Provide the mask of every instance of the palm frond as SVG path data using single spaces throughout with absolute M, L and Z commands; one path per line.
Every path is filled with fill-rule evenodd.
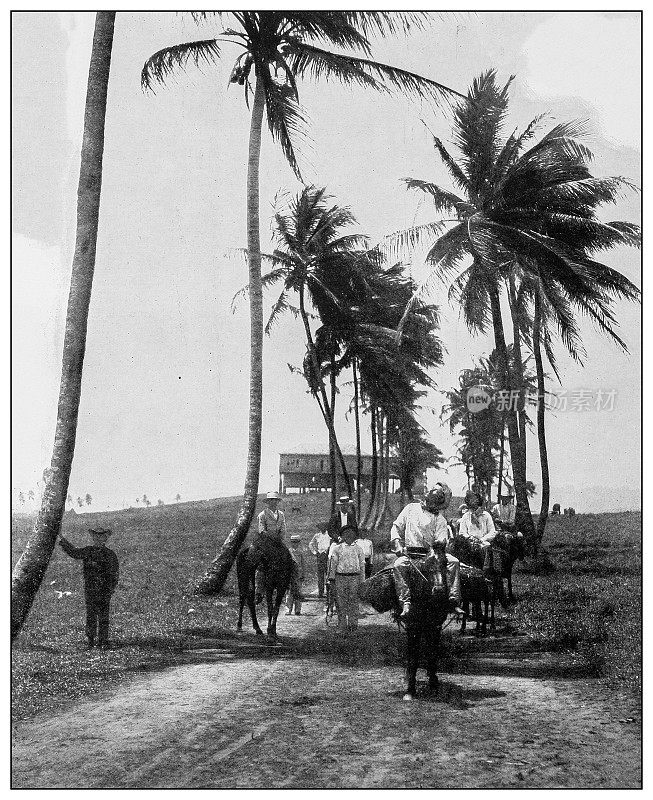
M 203 64 L 212 65 L 220 59 L 220 51 L 216 39 L 208 39 L 179 44 L 162 49 L 150 57 L 144 64 L 141 75 L 141 85 L 144 91 L 155 91 L 154 87 L 156 83 L 164 84 L 167 78 L 178 69 L 184 71 L 191 61 L 197 68 Z
M 312 69 L 313 77 L 332 77 L 341 80 L 346 86 L 357 83 L 386 91 L 392 90 L 430 100 L 434 102 L 451 101 L 452 97 L 466 98 L 458 92 L 442 84 L 409 71 L 400 69 L 380 62 L 362 58 L 331 53 L 309 45 L 302 44 L 293 54 L 294 64 L 289 58 L 289 63 L 293 64 L 296 74 L 305 75 L 308 69 Z
M 434 239 L 446 229 L 448 223 L 442 222 L 433 222 L 409 228 L 405 230 L 386 235 L 379 245 L 380 249 L 389 261 L 400 260 L 409 256 L 417 248 L 427 245 L 431 245 Z
M 278 320 L 281 315 L 288 309 L 287 296 L 286 290 L 284 289 L 279 296 L 274 304 L 265 327 L 265 334 L 269 336 L 273 326 Z
M 306 133 L 305 126 L 307 122 L 307 118 L 295 98 L 293 88 L 285 84 L 278 84 L 269 74 L 256 78 L 264 80 L 264 87 L 268 125 L 273 138 L 278 141 L 287 160 L 298 179 L 301 180 L 301 173 L 297 160 L 295 149 L 298 143 L 306 140 Z
M 456 183 L 459 187 L 468 194 L 473 201 L 476 202 L 476 197 L 471 185 L 468 177 L 460 166 L 456 162 L 448 152 L 439 138 L 433 135 L 434 145 L 438 151 L 442 160 Z
M 414 178 L 403 178 L 402 180 L 406 185 L 408 189 L 417 189 L 432 197 L 435 210 L 439 212 L 450 211 L 456 213 L 460 219 L 463 215 L 476 212 L 475 206 L 456 195 L 441 188 L 430 182 L 424 181 Z

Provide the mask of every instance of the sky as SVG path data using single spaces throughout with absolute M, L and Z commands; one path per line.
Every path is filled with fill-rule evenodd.
M 245 181 L 249 119 L 240 87 L 226 86 L 236 49 L 224 48 L 225 61 L 217 68 L 189 69 L 152 95 L 141 92 L 139 77 L 144 60 L 161 47 L 218 32 L 216 24 L 199 29 L 182 14 L 118 12 L 108 98 L 100 224 L 77 439 L 70 486 L 72 496 L 91 494 L 95 509 L 131 505 L 145 493 L 152 502 L 234 495 L 243 490 L 247 441 L 249 325 L 246 303 L 231 311 L 231 298 L 246 281 L 245 267 L 235 251 L 245 244 Z M 75 232 L 75 207 L 86 82 L 95 14 L 84 12 L 14 12 L 12 29 L 13 49 L 12 495 L 33 489 L 38 497 L 43 469 L 49 464 L 54 433 L 65 315 Z M 547 111 L 547 127 L 571 119 L 589 119 L 595 175 L 623 175 L 640 184 L 640 17 L 635 12 L 457 12 L 436 17 L 431 30 L 375 43 L 374 57 L 433 78 L 462 92 L 480 72 L 494 67 L 502 81 L 514 74 L 507 134 Z M 433 218 L 433 211 L 402 187 L 401 177 L 416 177 L 449 186 L 425 125 L 447 142 L 451 127 L 447 114 L 420 103 L 327 84 L 300 84 L 300 98 L 309 118 L 310 143 L 301 150 L 305 182 L 325 186 L 338 204 L 351 206 L 362 231 L 375 242 L 387 234 Z M 621 353 L 586 321 L 581 322 L 588 357 L 581 368 L 557 349 L 568 409 L 549 416 L 548 434 L 553 500 L 582 510 L 638 507 L 640 487 L 640 306 L 617 302 L 615 309 L 630 354 Z M 301 329 L 293 318 L 281 321 L 264 344 L 264 418 L 260 491 L 277 488 L 279 452 L 325 450 L 329 441 L 316 405 L 288 364 L 300 364 L 304 348 Z M 489 337 L 471 337 L 441 286 L 431 297 L 440 307 L 446 362 L 434 377 L 441 391 L 456 385 L 458 373 L 493 348 Z M 266 130 L 261 153 L 261 223 L 263 248 L 268 247 L 275 194 L 301 188 Z M 428 395 L 420 420 L 446 456 L 454 455 L 454 441 L 439 415 L 442 393 Z M 619 247 L 603 258 L 640 286 L 640 253 Z M 602 218 L 640 221 L 640 196 L 633 193 L 606 210 Z M 351 387 L 343 385 L 339 399 L 338 429 L 344 450 L 354 445 L 353 422 L 342 413 L 351 400 Z M 612 409 L 572 410 L 579 391 L 613 393 Z M 537 485 L 540 477 L 535 435 L 529 437 L 529 473 Z M 465 483 L 461 468 L 437 475 L 459 492 Z M 419 253 L 408 267 L 418 281 L 427 274 Z

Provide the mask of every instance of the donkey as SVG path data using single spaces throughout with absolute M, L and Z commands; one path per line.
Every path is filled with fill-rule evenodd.
M 476 636 L 482 636 L 486 634 L 488 619 L 488 606 L 491 610 L 490 623 L 491 630 L 495 628 L 494 616 L 495 610 L 495 594 L 493 587 L 492 580 L 487 580 L 480 569 L 461 563 L 460 568 L 460 578 L 462 599 L 461 603 L 465 612 L 459 632 L 461 636 L 465 634 L 470 604 L 472 608 L 473 618 L 476 623 L 474 632 Z
M 495 630 L 494 609 L 497 598 L 504 608 L 508 605 L 503 586 L 502 576 L 504 569 L 504 550 L 498 550 L 482 548 L 479 540 L 455 534 L 449 541 L 446 548 L 447 552 L 459 559 L 461 563 L 461 567 L 465 565 L 481 570 L 487 586 L 489 595 L 488 600 L 492 610 L 490 622 L 490 629 Z M 462 569 L 461 571 L 461 588 L 462 586 Z
M 268 621 L 267 628 L 268 640 L 277 641 L 276 625 L 280 607 L 290 583 L 293 565 L 293 560 L 287 547 L 281 543 L 266 550 L 265 561 L 261 562 L 248 558 L 250 548 L 246 548 L 240 551 L 236 559 L 236 564 L 239 593 L 239 613 L 237 627 L 238 632 L 242 631 L 243 610 L 246 602 L 249 609 L 253 627 L 257 635 L 264 635 L 257 621 L 255 597 L 255 578 L 257 567 L 264 571 Z
M 402 621 L 406 628 L 407 640 L 406 689 L 403 699 L 409 701 L 414 699 L 416 692 L 416 676 L 422 647 L 426 652 L 428 686 L 431 691 L 437 691 L 438 685 L 437 671 L 439 646 L 442 627 L 448 612 L 448 600 L 446 559 L 443 549 L 438 548 L 432 555 L 423 560 L 411 561 L 411 568 L 405 577 L 409 584 L 411 593 L 411 611 L 407 619 Z
M 516 602 L 513 594 L 512 585 L 512 571 L 515 560 L 523 561 L 525 556 L 524 538 L 522 532 L 509 531 L 502 529 L 501 523 L 498 523 L 499 530 L 492 544 L 492 550 L 495 555 L 494 561 L 494 565 L 500 574 L 502 579 L 507 579 L 508 594 L 507 597 L 508 603 L 512 603 Z

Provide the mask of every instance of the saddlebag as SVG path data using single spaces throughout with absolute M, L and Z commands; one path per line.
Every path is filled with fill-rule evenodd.
M 358 596 L 364 602 L 370 605 L 378 612 L 384 612 L 392 610 L 397 607 L 397 601 L 394 581 L 393 568 L 389 565 L 361 583 L 358 587 Z

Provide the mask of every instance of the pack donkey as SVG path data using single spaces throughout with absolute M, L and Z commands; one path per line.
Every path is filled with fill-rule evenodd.
M 429 691 L 437 691 L 438 685 L 437 671 L 439 646 L 442 627 L 448 612 L 448 599 L 446 559 L 443 548 L 438 548 L 425 559 L 412 563 L 405 577 L 410 586 L 411 598 L 411 611 L 409 617 L 399 623 L 407 630 L 406 689 L 403 700 L 413 700 L 416 694 L 416 680 L 421 654 L 425 655 Z M 379 612 L 393 611 L 397 619 L 401 611 L 397 600 L 392 566 L 387 566 L 359 586 L 359 596 Z

